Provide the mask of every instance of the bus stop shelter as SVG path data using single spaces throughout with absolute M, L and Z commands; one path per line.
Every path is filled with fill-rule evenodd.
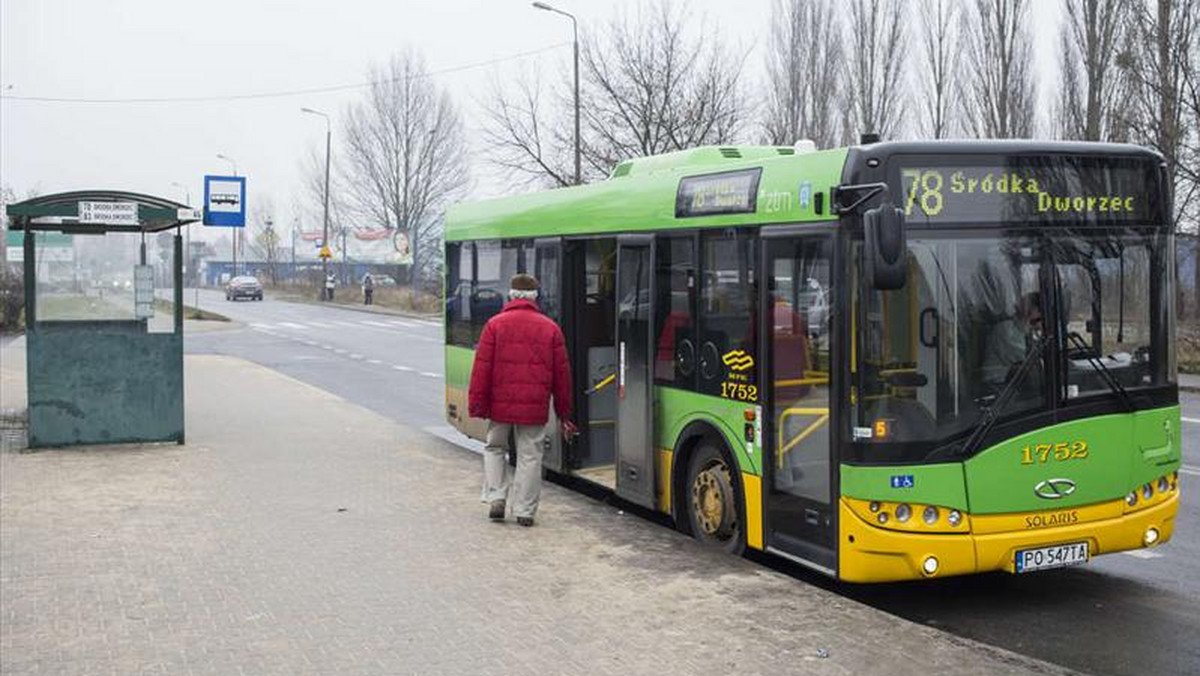
M 202 219 L 199 210 L 169 200 L 130 192 L 96 190 L 61 193 L 34 198 L 7 206 L 11 230 L 23 232 L 29 448 L 133 442 L 184 442 L 183 319 L 183 246 L 179 227 Z M 148 264 L 146 237 L 152 233 L 162 244 L 157 267 Z M 156 285 L 173 287 L 173 302 L 156 294 Z M 88 266 L 80 265 L 80 251 L 89 252 Z M 51 248 L 66 239 L 68 251 Z M 171 318 L 155 317 L 156 307 Z

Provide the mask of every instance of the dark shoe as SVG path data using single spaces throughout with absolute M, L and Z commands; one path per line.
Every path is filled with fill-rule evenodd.
M 505 500 L 496 500 L 491 502 L 489 513 L 489 519 L 496 521 L 502 521 L 505 519 L 506 509 L 506 504 Z
M 516 521 L 520 526 L 529 527 L 534 526 L 534 521 L 533 517 L 517 517 Z

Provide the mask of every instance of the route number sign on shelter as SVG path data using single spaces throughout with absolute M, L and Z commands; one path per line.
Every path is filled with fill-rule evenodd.
M 135 226 L 139 225 L 138 204 L 131 202 L 106 202 L 82 201 L 78 204 L 78 222 L 82 224 L 97 224 L 130 225 Z
M 245 178 L 233 176 L 204 176 L 204 224 L 209 226 L 244 227 L 246 211 L 245 204 Z

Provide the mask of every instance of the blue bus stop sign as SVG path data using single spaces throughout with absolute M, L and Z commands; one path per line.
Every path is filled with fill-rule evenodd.
M 204 179 L 204 203 L 203 224 L 210 226 L 244 227 L 246 211 L 245 206 L 245 177 L 206 175 Z

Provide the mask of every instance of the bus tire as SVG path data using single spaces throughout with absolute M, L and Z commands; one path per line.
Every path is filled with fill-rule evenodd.
M 745 520 L 741 510 L 735 478 L 727 455 L 711 440 L 705 439 L 700 441 L 690 457 L 684 501 L 684 507 L 692 535 L 705 546 L 741 556 L 745 546 L 744 526 Z

